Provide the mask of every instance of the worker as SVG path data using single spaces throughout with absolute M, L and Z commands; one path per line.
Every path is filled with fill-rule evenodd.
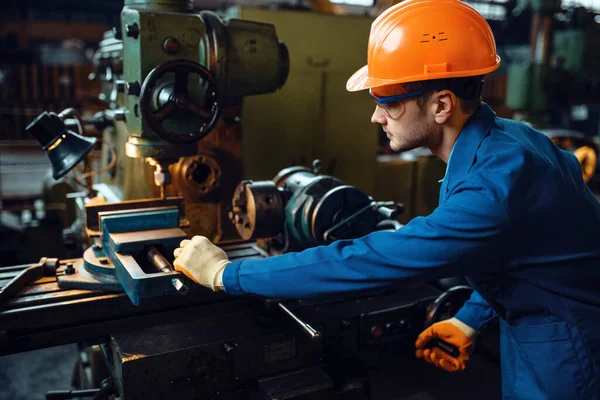
M 584 182 L 578 159 L 555 146 L 549 138 L 524 124 L 498 117 L 480 97 L 483 77 L 500 67 L 494 37 L 486 20 L 473 8 L 457 0 L 407 0 L 386 10 L 372 23 L 368 47 L 368 63 L 347 80 L 348 91 L 368 90 L 377 104 L 371 121 L 382 126 L 393 150 L 404 151 L 425 146 L 448 164 L 441 184 L 438 207 L 427 217 L 416 217 L 397 231 L 378 231 L 354 240 L 342 240 L 323 246 L 267 258 L 230 262 L 225 253 L 204 237 L 195 236 L 175 250 L 175 268 L 199 284 L 234 295 L 250 295 L 296 299 L 377 289 L 413 281 L 427 281 L 444 277 L 465 276 L 475 292 L 453 318 L 436 323 L 421 333 L 416 342 L 416 356 L 451 372 L 465 369 L 476 339 L 490 322 L 499 317 L 501 349 L 502 392 L 505 399 L 600 399 L 600 205 Z M 460 354 L 455 358 L 428 343 L 435 337 L 459 347 Z

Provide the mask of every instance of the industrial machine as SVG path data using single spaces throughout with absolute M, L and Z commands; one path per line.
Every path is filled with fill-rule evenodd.
M 240 236 L 244 239 L 261 239 L 262 247 L 270 254 L 279 254 L 291 251 L 299 251 L 312 246 L 329 244 L 335 240 L 357 238 L 379 229 L 397 229 L 401 226 L 397 221 L 398 211 L 402 212 L 403 206 L 392 202 L 377 202 L 353 186 L 345 185 L 337 178 L 319 174 L 319 161 L 315 159 L 315 167 L 313 171 L 304 167 L 291 167 L 280 171 L 272 181 L 242 181 L 236 189 L 230 214 Z
M 203 234 L 223 248 L 231 260 L 274 255 L 361 236 L 380 229 L 402 229 L 397 218 L 403 207 L 393 202 L 378 202 L 361 190 L 331 175 L 322 175 L 317 161 L 311 169 L 298 166 L 283 169 L 270 181 L 242 181 L 243 148 L 241 111 L 244 97 L 277 91 L 288 77 L 289 55 L 270 24 L 218 17 L 217 13 L 195 11 L 191 0 L 126 0 L 118 27 L 106 34 L 94 59 L 96 71 L 91 78 L 102 80 L 101 96 L 108 109 L 91 117 L 80 117 L 75 113 L 42 113 L 26 129 L 37 138 L 52 161 L 56 179 L 73 172 L 73 185 L 86 189 L 75 196 L 78 216 L 72 231 L 79 229 L 83 250 L 79 257 L 63 260 L 44 258 L 38 263 L 3 268 L 0 273 L 0 355 L 74 342 L 83 344 L 79 391 L 48 392 L 47 398 L 62 399 L 81 397 L 132 399 L 369 399 L 368 368 L 377 364 L 380 354 L 394 347 L 412 357 L 414 339 L 426 323 L 432 323 L 456 309 L 457 300 L 464 301 L 464 289 L 441 297 L 444 290 L 429 283 L 416 283 L 352 296 L 291 301 L 249 297 L 235 298 L 200 287 L 172 268 L 172 253 L 183 238 Z M 94 146 L 102 145 L 101 167 L 81 175 L 76 166 Z M 102 131 L 102 140 L 96 142 L 84 136 L 86 123 Z

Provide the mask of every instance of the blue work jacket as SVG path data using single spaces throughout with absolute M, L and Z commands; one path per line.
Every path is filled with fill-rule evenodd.
M 600 399 L 599 371 L 600 355 L 600 205 L 582 179 L 581 167 L 574 156 L 560 149 L 541 133 L 521 123 L 496 117 L 487 104 L 482 104 L 458 136 L 441 188 L 438 208 L 428 216 L 415 218 L 396 232 L 375 232 L 359 239 L 339 241 L 329 245 L 265 259 L 251 259 L 229 264 L 223 273 L 224 290 L 236 296 L 243 293 L 282 298 L 305 298 L 380 288 L 412 280 L 426 281 L 444 277 L 464 275 L 475 290 L 471 298 L 455 317 L 479 331 L 494 318 L 500 316 L 502 387 L 504 399 Z

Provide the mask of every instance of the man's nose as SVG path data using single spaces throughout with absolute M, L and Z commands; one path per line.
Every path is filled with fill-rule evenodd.
M 385 125 L 386 121 L 386 118 L 383 112 L 380 108 L 376 106 L 370 121 L 374 124 L 376 124 Z

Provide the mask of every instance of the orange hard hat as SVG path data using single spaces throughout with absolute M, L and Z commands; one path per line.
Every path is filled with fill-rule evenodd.
M 492 30 L 483 16 L 470 6 L 458 0 L 407 0 L 389 8 L 374 21 L 371 28 L 368 47 L 368 63 L 351 76 L 346 85 L 348 91 L 356 91 L 403 83 L 437 79 L 476 76 L 487 74 L 497 69 L 500 63 L 500 58 L 496 53 L 496 46 Z

